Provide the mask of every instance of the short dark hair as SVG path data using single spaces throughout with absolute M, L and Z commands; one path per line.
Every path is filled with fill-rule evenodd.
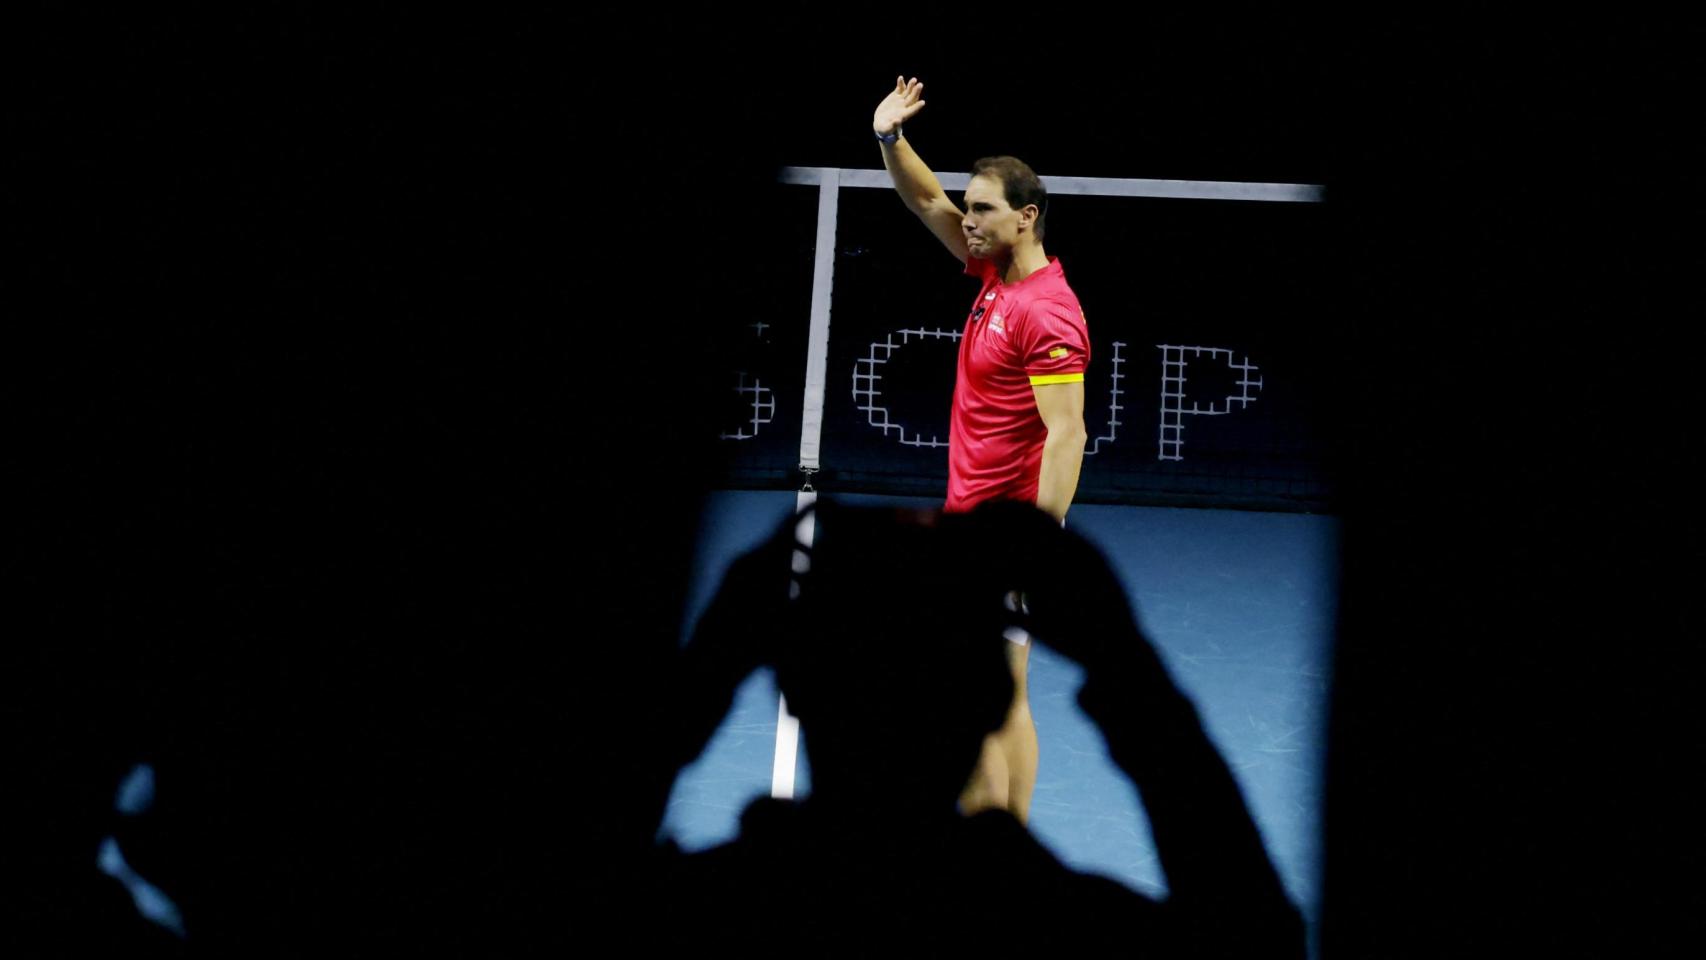
M 1037 239 L 1041 241 L 1044 237 L 1044 224 L 1047 212 L 1047 192 L 1040 179 L 1030 167 L 1019 159 L 1009 156 L 997 156 L 979 159 L 972 167 L 971 176 L 990 176 L 1000 181 L 1003 187 L 1004 196 L 1011 209 L 1018 210 L 1033 204 L 1038 206 L 1039 214 L 1034 226 Z

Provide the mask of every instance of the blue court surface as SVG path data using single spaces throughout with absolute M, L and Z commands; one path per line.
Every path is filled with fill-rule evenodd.
M 1315 933 L 1319 916 L 1321 794 L 1337 574 L 1337 520 L 1304 514 L 1080 504 L 1071 509 L 1068 526 L 1102 548 L 1129 589 L 1139 617 L 1175 680 L 1196 704 L 1211 736 L 1234 772 L 1282 879 Z M 1166 889 L 1136 789 L 1109 761 L 1100 733 L 1079 710 L 1074 699 L 1083 675 L 1076 666 L 1038 645 L 1030 659 L 1030 697 L 1042 755 L 1029 826 L 1063 861 L 1079 870 L 1107 874 L 1146 894 L 1162 895 Z M 738 694 L 730 713 L 700 759 L 682 772 L 671 797 L 662 832 L 690 851 L 733 839 L 745 804 L 771 791 L 779 696 L 768 672 L 753 676 Z M 707 499 L 689 597 L 688 624 L 705 608 L 730 560 L 762 541 L 795 506 L 792 492 L 723 491 Z M 935 507 L 939 500 L 869 497 L 839 497 L 840 502 Z M 796 788 L 800 797 L 809 792 L 809 759 L 802 750 Z

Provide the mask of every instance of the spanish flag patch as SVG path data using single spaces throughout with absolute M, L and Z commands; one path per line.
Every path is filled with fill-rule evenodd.
M 1058 347 L 1050 351 L 1048 355 L 1050 359 L 1059 359 L 1068 355 L 1069 353 L 1068 349 L 1064 347 Z

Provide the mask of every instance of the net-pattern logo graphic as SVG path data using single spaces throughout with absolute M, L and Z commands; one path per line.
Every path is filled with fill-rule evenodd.
M 773 422 L 776 408 L 773 390 L 762 385 L 761 381 L 754 377 L 748 383 L 748 374 L 743 371 L 738 373 L 738 380 L 735 389 L 736 393 L 745 396 L 750 395 L 751 418 L 743 427 L 738 427 L 734 433 L 722 433 L 719 438 L 727 440 L 748 440 L 757 437 L 762 426 Z M 751 432 L 746 432 L 749 426 Z
M 1241 411 L 1256 400 L 1251 389 L 1262 390 L 1262 378 L 1251 378 L 1260 368 L 1250 363 L 1247 356 L 1240 362 L 1230 349 L 1162 344 L 1157 346 L 1162 352 L 1160 422 L 1158 460 L 1179 461 L 1183 459 L 1184 431 L 1184 418 L 1188 416 L 1220 416 L 1232 413 L 1234 404 Z M 1206 355 L 1209 360 L 1223 359 L 1227 367 L 1240 376 L 1235 383 L 1240 392 L 1223 397 L 1223 406 L 1211 401 L 1205 406 L 1194 400 L 1186 408 L 1187 354 L 1190 358 L 1200 360 Z
M 915 340 L 942 340 L 959 341 L 962 335 L 960 331 L 921 328 L 899 330 L 886 335 L 884 341 L 872 341 L 868 355 L 855 361 L 852 383 L 852 395 L 860 411 L 865 413 L 869 424 L 880 429 L 885 437 L 895 432 L 903 445 L 919 448 L 946 448 L 949 444 L 933 434 L 926 440 L 921 432 L 909 434 L 905 426 L 892 420 L 889 410 L 878 402 L 881 395 L 881 366 L 889 362 L 895 350 Z M 902 339 L 899 344 L 894 341 L 897 335 Z
M 1119 384 L 1125 376 L 1122 372 L 1121 367 L 1124 361 L 1121 351 L 1126 344 L 1120 341 L 1114 341 L 1113 346 L 1111 385 L 1107 434 L 1093 439 L 1085 452 L 1085 456 L 1092 456 L 1099 452 L 1104 442 L 1111 444 L 1117 439 L 1117 429 L 1124 423 L 1119 417 L 1120 412 L 1126 408 L 1120 403 L 1120 397 L 1124 392 Z

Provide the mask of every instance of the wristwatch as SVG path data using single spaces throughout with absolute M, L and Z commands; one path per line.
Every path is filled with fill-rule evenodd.
M 898 141 L 902 135 L 902 128 L 897 125 L 891 133 L 887 135 L 881 134 L 875 134 L 877 139 L 886 144 L 892 145 Z

